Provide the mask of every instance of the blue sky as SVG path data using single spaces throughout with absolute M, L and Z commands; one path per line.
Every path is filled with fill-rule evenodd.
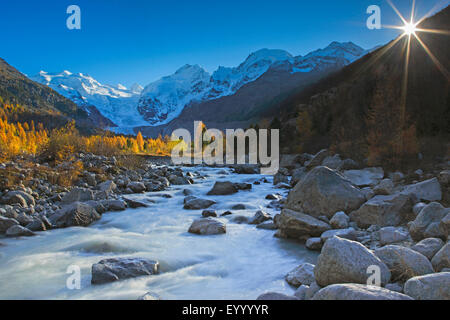
M 33 1 L 15 0 L 11 1 L 0 1 L 0 28 L 1 38 L 0 57 L 27 75 L 33 75 L 42 70 L 53 72 L 65 70 L 90 74 L 102 83 L 114 84 L 121 83 L 128 86 L 135 82 L 145 85 L 165 75 L 171 74 L 184 64 L 199 64 L 211 73 L 219 66 L 235 66 L 242 62 L 250 53 L 262 48 L 284 49 L 295 55 L 305 54 L 313 50 L 327 46 L 331 41 L 351 41 L 367 49 L 392 40 L 400 32 L 392 30 L 370 30 L 366 29 L 366 8 L 374 3 L 382 8 L 382 24 L 398 24 L 399 20 L 385 0 L 228 0 L 80 0 L 45 0 Z M 80 6 L 82 14 L 82 30 L 68 30 L 66 26 L 66 8 L 73 3 Z M 448 5 L 450 1 L 426 0 L 417 0 L 417 15 L 423 15 L 440 2 L 440 8 Z M 392 0 L 402 13 L 409 17 L 412 0 Z

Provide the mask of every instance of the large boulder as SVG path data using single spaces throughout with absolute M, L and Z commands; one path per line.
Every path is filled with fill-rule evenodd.
M 16 237 L 27 236 L 31 236 L 35 235 L 32 231 L 26 228 L 19 225 L 13 225 L 13 226 L 9 228 L 6 232 L 6 236 L 9 237 Z
M 15 225 L 19 225 L 19 222 L 16 220 L 12 218 L 8 218 L 6 217 L 0 216 L 0 234 L 4 233 L 11 227 Z
M 305 285 L 309 286 L 315 281 L 314 274 L 314 268 L 315 266 L 309 263 L 304 263 L 294 269 L 288 273 L 285 277 L 286 281 L 291 285 L 295 287 L 300 287 L 298 286 Z
M 383 288 L 376 286 L 367 285 L 359 284 L 335 284 L 326 287 L 322 289 L 314 295 L 313 300 L 413 300 L 412 298 L 406 295 Z
M 211 200 L 206 199 L 194 198 L 185 203 L 184 205 L 184 209 L 191 210 L 195 210 L 206 209 L 215 204 L 216 204 L 216 202 Z
M 33 196 L 23 191 L 10 191 L 7 193 L 1 198 L 1 202 L 5 204 L 13 205 L 14 204 L 20 204 L 22 207 L 35 206 L 35 200 Z
M 410 279 L 406 282 L 404 290 L 405 294 L 417 300 L 450 300 L 450 272 L 443 272 L 441 273 L 437 273 L 421 276 L 415 277 Z
M 92 277 L 91 284 L 102 284 L 116 281 L 126 279 L 157 274 L 159 273 L 159 263 L 160 262 L 141 258 L 114 258 L 110 259 L 102 260 L 100 262 L 92 266 Z
M 230 195 L 238 192 L 238 188 L 232 183 L 228 181 L 224 182 L 216 182 L 213 187 L 207 194 L 210 195 Z
M 363 193 L 337 172 L 325 167 L 316 167 L 305 176 L 295 187 L 289 194 L 286 205 L 286 208 L 306 213 L 315 217 L 326 215 L 328 218 L 332 218 L 335 213 L 339 211 L 349 212 L 358 209 L 365 201 L 365 197 Z
M 392 279 L 394 281 L 405 281 L 413 277 L 423 275 L 429 274 L 434 272 L 432 265 L 426 257 L 419 253 L 411 249 L 405 247 L 394 245 L 389 245 L 375 250 L 375 255 L 383 261 L 388 267 L 391 273 Z
M 333 237 L 326 242 L 322 249 L 321 253 L 318 258 L 314 273 L 315 273 L 316 282 L 323 287 L 333 284 L 354 283 L 366 284 L 370 275 L 368 267 L 377 266 L 380 268 L 381 285 L 385 285 L 389 282 L 391 275 L 389 269 L 382 261 L 363 245 L 357 242 L 337 237 Z
M 331 229 L 330 225 L 323 221 L 317 219 L 309 215 L 299 212 L 288 209 L 283 209 L 280 215 L 277 214 L 276 223 L 282 234 L 289 238 L 302 239 L 312 237 L 318 237 L 324 232 Z
M 201 218 L 193 221 L 188 231 L 190 233 L 202 235 L 211 235 L 222 234 L 226 233 L 226 225 L 221 221 L 220 220 L 209 217 L 207 218 Z
M 49 219 L 52 225 L 57 228 L 62 228 L 76 226 L 80 226 L 85 227 L 96 221 L 100 219 L 101 217 L 93 207 L 84 203 L 78 202 L 66 206 L 55 212 Z
M 89 189 L 80 188 L 76 187 L 78 188 L 74 188 L 69 192 L 62 198 L 61 202 L 65 204 L 68 204 L 76 202 L 82 202 L 87 201 L 94 200 L 94 195 L 93 191 Z
M 441 238 L 444 240 L 448 237 L 444 232 L 440 226 L 441 221 L 450 213 L 450 208 L 444 208 L 440 203 L 434 202 L 423 208 L 419 214 L 414 221 L 410 224 L 409 228 L 411 236 L 415 241 L 419 241 L 426 238 Z
M 413 194 L 416 198 L 420 200 L 433 201 L 440 201 L 442 198 L 441 186 L 437 178 L 435 178 L 407 186 L 405 186 L 402 192 L 408 194 Z
M 432 264 L 436 272 L 440 272 L 444 269 L 446 268 L 450 268 L 450 242 L 449 242 L 441 248 L 434 256 L 431 261 Z
M 411 249 L 420 253 L 426 257 L 430 260 L 434 257 L 439 250 L 444 246 L 444 242 L 441 239 L 437 238 L 428 238 L 419 242 L 413 246 L 412 245 Z
M 343 176 L 349 180 L 352 184 L 360 187 L 367 186 L 373 186 L 378 184 L 382 180 L 384 176 L 384 172 L 382 168 L 367 168 L 359 170 L 347 170 L 343 172 Z
M 365 203 L 357 210 L 352 212 L 350 215 L 351 220 L 356 222 L 359 227 L 366 228 L 372 225 L 376 225 L 384 227 L 387 226 L 396 226 L 407 222 L 415 218 L 412 211 L 413 202 L 410 196 L 406 194 L 396 193 L 397 194 L 383 196 L 383 195 L 376 196 Z

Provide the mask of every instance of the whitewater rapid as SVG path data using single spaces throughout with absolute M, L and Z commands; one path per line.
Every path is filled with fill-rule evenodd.
M 253 186 L 252 190 L 226 196 L 207 196 L 215 181 L 252 182 L 265 178 L 260 175 L 248 175 L 224 174 L 224 169 L 208 168 L 186 168 L 185 171 L 198 172 L 205 175 L 206 179 L 195 179 L 195 184 L 188 186 L 175 186 L 163 192 L 129 196 L 129 198 L 145 202 L 147 198 L 156 201 L 147 208 L 131 209 L 121 212 L 105 213 L 99 221 L 86 228 L 78 227 L 41 232 L 35 237 L 14 239 L 0 238 L 0 299 L 136 299 L 147 292 L 154 292 L 165 300 L 178 299 L 238 299 L 251 300 L 268 290 L 291 294 L 295 291 L 284 280 L 285 274 L 304 262 L 316 263 L 317 254 L 307 250 L 301 243 L 275 238 L 274 231 L 258 229 L 253 225 L 233 223 L 232 218 L 238 215 L 251 217 L 261 208 L 273 216 L 278 212 L 265 206 L 271 201 L 264 198 L 269 193 L 286 193 L 283 189 L 274 189 L 271 177 L 265 177 L 269 182 Z M 141 257 L 159 260 L 162 272 L 157 275 L 136 278 L 103 285 L 91 285 L 91 265 L 101 260 L 113 257 Z M 218 215 L 230 209 L 233 215 L 221 218 L 227 225 L 227 233 L 223 235 L 204 236 L 189 234 L 187 230 L 194 219 L 201 217 L 202 210 L 183 210 L 183 189 L 191 189 L 196 196 L 214 200 L 218 203 L 209 209 L 217 210 Z M 81 272 L 81 289 L 69 290 L 66 285 L 67 278 L 72 274 L 66 274 L 68 266 L 80 266 Z M 239 203 L 246 205 L 246 210 L 232 210 L 232 206 Z M 172 198 L 161 197 L 170 193 Z

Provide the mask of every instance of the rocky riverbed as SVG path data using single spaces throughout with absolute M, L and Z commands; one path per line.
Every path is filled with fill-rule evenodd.
M 11 189 L 4 188 L 0 196 L 0 298 L 133 299 L 294 299 L 450 299 L 450 246 L 448 239 L 450 212 L 448 208 L 450 172 L 448 162 L 444 162 L 432 171 L 417 170 L 410 173 L 386 172 L 381 168 L 367 168 L 350 159 L 344 159 L 323 150 L 315 155 L 283 155 L 279 173 L 273 177 L 259 175 L 257 166 L 241 166 L 217 168 L 200 166 L 184 168 L 170 166 L 166 160 L 147 160 L 143 166 L 133 169 L 122 167 L 116 158 L 91 155 L 77 155 L 86 171 L 80 173 L 76 186 L 64 188 L 50 182 L 50 176 L 58 174 L 48 169 L 42 177 L 42 169 L 21 167 L 17 161 L 0 165 L 0 171 L 14 169 L 14 174 L 24 179 Z M 81 269 L 81 290 L 71 290 L 66 285 L 67 271 L 72 265 Z M 381 287 L 366 285 L 372 266 L 378 267 Z

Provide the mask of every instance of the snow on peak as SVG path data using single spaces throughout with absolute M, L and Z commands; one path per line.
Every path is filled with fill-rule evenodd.
M 42 71 L 37 75 L 31 78 L 32 80 L 50 87 L 62 95 L 71 100 L 81 107 L 94 106 L 106 117 L 112 121 L 120 127 L 138 126 L 147 124 L 137 110 L 137 105 L 140 93 L 133 90 L 127 90 L 123 85 L 111 86 L 102 84 L 87 74 L 79 73 L 76 74 L 69 71 L 65 71 L 58 73 L 50 73 Z
M 151 125 L 162 125 L 168 123 L 179 115 L 188 104 L 197 101 L 207 101 L 234 94 L 244 85 L 254 81 L 263 75 L 271 68 L 277 66 L 291 73 L 304 72 L 302 73 L 317 71 L 332 64 L 346 65 L 356 60 L 367 52 L 351 42 L 344 43 L 334 42 L 327 47 L 313 52 L 303 57 L 301 56 L 294 57 L 287 51 L 275 49 L 262 49 L 252 53 L 238 67 L 225 67 L 221 66 L 211 75 L 198 65 L 184 65 L 173 74 L 150 84 L 143 91 L 139 103 L 138 110 Z
M 140 94 L 144 89 L 140 84 L 136 83 L 135 83 L 130 87 L 130 91 L 137 94 Z

